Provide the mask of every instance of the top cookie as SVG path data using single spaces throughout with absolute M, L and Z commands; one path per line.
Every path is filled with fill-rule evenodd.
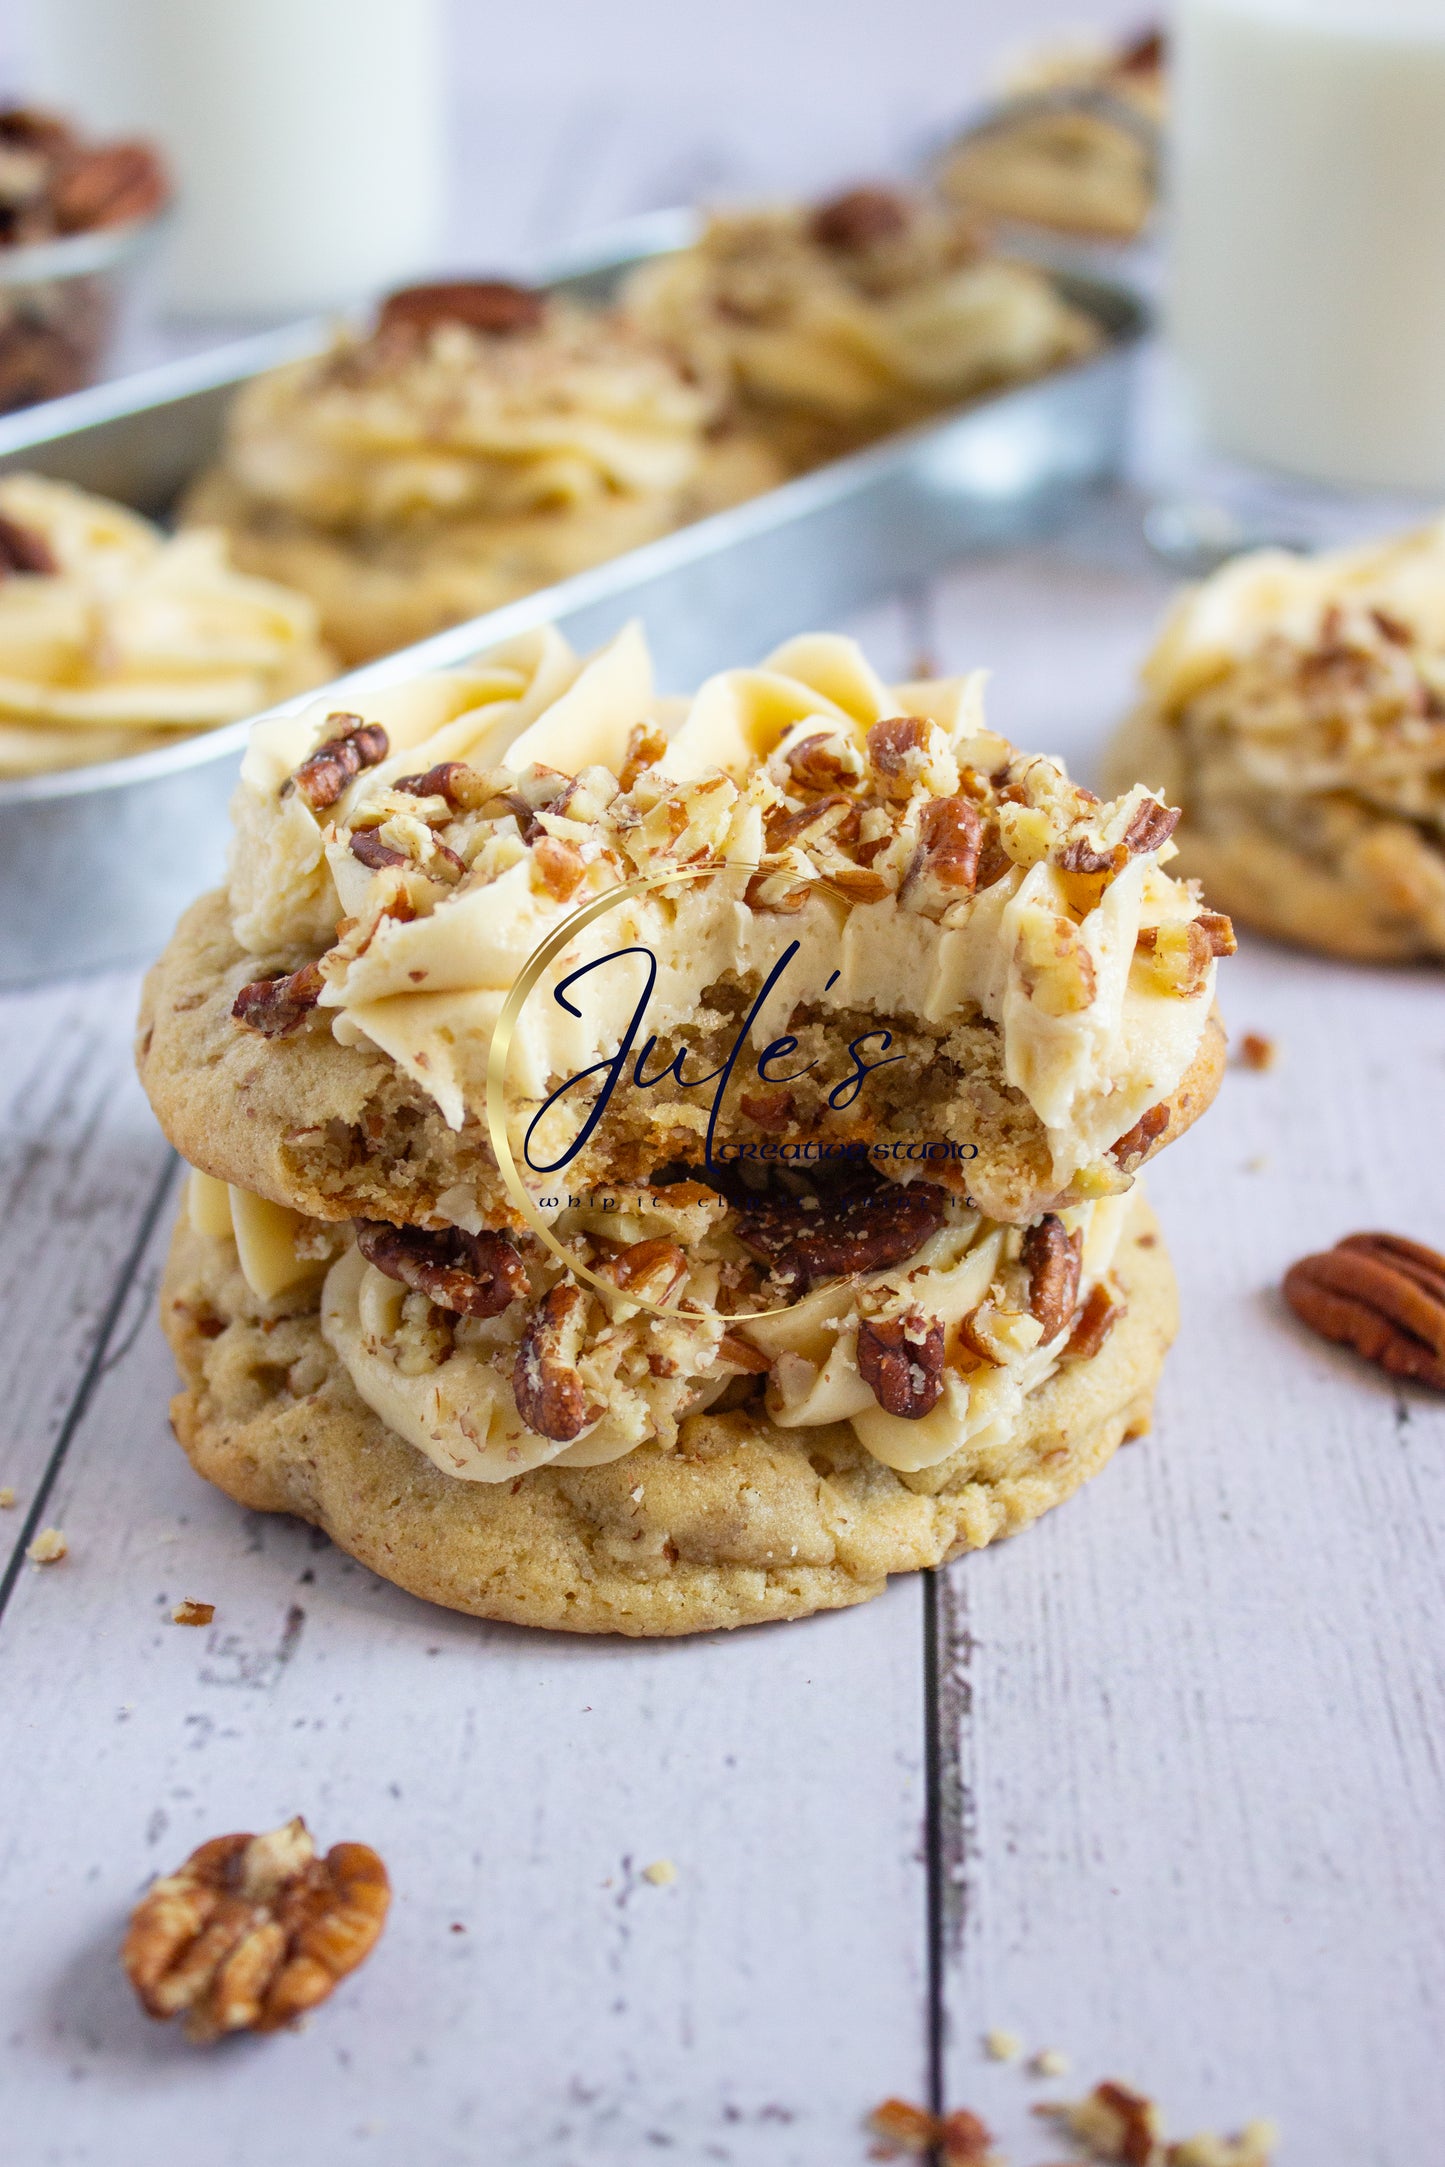
M 792 641 L 760 667 L 714 677 L 689 704 L 656 697 L 642 635 L 633 627 L 584 663 L 552 632 L 526 636 L 460 674 L 422 679 L 370 697 L 364 717 L 313 711 L 258 726 L 243 769 L 228 899 L 194 912 L 149 982 L 141 1039 L 141 1073 L 168 1133 L 206 1171 L 319 1216 L 502 1225 L 516 1217 L 486 1136 L 487 1058 L 510 988 L 544 941 L 556 946 L 513 1015 L 504 1100 L 508 1139 L 524 1182 L 545 1215 L 581 1187 L 643 1179 L 666 1164 L 868 1155 L 896 1177 L 923 1173 L 1011 1223 L 1126 1188 L 1137 1164 L 1209 1102 L 1221 1043 L 1209 1023 L 1216 956 L 1232 946 L 1228 925 L 1165 871 L 1175 814 L 1138 786 L 1103 805 L 1047 757 L 1019 753 L 984 727 L 977 677 L 885 687 L 851 641 L 816 635 Z

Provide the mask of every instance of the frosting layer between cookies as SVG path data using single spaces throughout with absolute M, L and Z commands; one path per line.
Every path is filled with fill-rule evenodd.
M 790 1301 L 778 1266 L 766 1275 L 767 1220 L 690 1181 L 640 1194 L 630 1209 L 570 1208 L 557 1225 L 570 1254 L 600 1268 L 616 1292 L 605 1300 L 586 1292 L 535 1244 L 523 1245 L 515 1295 L 488 1316 L 457 1314 L 455 1287 L 417 1285 L 416 1246 L 401 1278 L 371 1262 L 354 1240 L 327 1266 L 342 1235 L 193 1175 L 189 1209 L 195 1231 L 235 1242 L 245 1279 L 265 1300 L 323 1274 L 321 1330 L 362 1398 L 385 1423 L 447 1474 L 464 1481 L 503 1482 L 540 1465 L 601 1466 L 647 1444 L 673 1445 L 681 1421 L 746 1386 L 760 1390 L 769 1420 L 788 1431 L 848 1423 L 861 1446 L 882 1464 L 912 1476 L 1006 1441 L 1027 1397 L 1070 1359 L 1091 1359 L 1124 1312 L 1108 1272 L 1134 1199 L 1116 1196 L 1051 1217 L 1041 1234 L 1001 1226 L 934 1190 L 913 1228 L 920 1237 L 892 1262 L 825 1277 Z M 791 1222 L 805 1231 L 838 1224 L 838 1200 L 825 1192 Z M 889 1208 L 898 1199 L 885 1185 L 874 1233 L 887 1241 Z M 628 1295 L 664 1302 L 669 1315 L 652 1316 Z M 884 1374 L 890 1349 L 912 1367 Z

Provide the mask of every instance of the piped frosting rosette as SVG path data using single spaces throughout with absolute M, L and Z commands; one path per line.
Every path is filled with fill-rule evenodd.
M 695 246 L 633 272 L 625 303 L 636 322 L 684 358 L 698 380 L 785 426 L 788 417 L 831 425 L 844 443 L 899 426 L 993 385 L 1042 372 L 1090 351 L 1098 332 L 1037 269 L 986 254 L 977 227 L 964 215 L 890 189 L 858 189 L 816 210 L 783 204 L 714 215 Z M 795 439 L 799 465 L 824 455 L 829 446 L 802 428 Z
M 16 776 L 127 756 L 254 713 L 332 675 L 334 662 L 318 639 L 314 606 L 303 596 L 233 569 L 222 536 L 202 530 L 169 540 L 145 520 L 116 504 L 39 476 L 17 475 L 0 480 L 0 775 Z

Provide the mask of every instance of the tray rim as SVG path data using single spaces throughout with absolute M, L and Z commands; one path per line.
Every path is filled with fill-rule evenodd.
M 1035 264 L 1102 323 L 1107 338 L 1104 350 L 1052 371 L 1001 387 L 632 550 L 364 664 L 246 717 L 138 754 L 0 781 L 0 810 L 81 797 L 99 797 L 234 757 L 258 723 L 303 711 L 324 698 L 357 695 L 427 672 L 458 668 L 514 635 L 623 593 L 668 570 L 708 558 L 848 495 L 934 437 L 989 414 L 1042 386 L 1086 375 L 1142 341 L 1154 324 L 1148 297 L 1127 281 Z M 42 422 L 28 433 L 12 426 L 30 415 L 0 419 L 0 456 L 50 443 L 102 422 L 158 410 L 171 400 L 236 383 L 317 349 L 348 311 L 299 320 L 76 393 L 31 410 Z M 609 225 L 546 258 L 536 282 L 557 288 L 681 248 L 700 229 L 701 212 L 668 208 Z

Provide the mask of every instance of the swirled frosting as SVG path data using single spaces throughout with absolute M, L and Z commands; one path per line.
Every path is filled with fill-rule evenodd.
M 254 713 L 334 673 L 335 664 L 317 637 L 315 609 L 307 599 L 270 581 L 244 576 L 230 565 L 223 536 L 200 530 L 169 540 L 136 513 L 63 484 L 26 474 L 0 479 L 0 516 L 17 533 L 23 566 L 0 576 L 0 775 L 19 775 L 120 757 Z
M 708 872 L 623 899 L 563 947 L 517 1015 L 508 1072 L 519 1129 L 555 1083 L 615 1055 L 653 959 L 645 1029 L 661 1038 L 690 1022 L 722 979 L 758 990 L 787 943 L 795 952 L 751 1023 L 751 1045 L 764 1049 L 798 1007 L 927 1022 L 981 1016 L 999 1033 L 1006 1076 L 1042 1122 L 1062 1185 L 1174 1091 L 1198 1050 L 1211 1004 L 1215 960 L 1197 893 L 1166 874 L 1171 816 L 1139 786 L 1106 804 L 1071 783 L 1058 761 L 1019 753 L 984 726 L 979 676 L 886 687 L 851 640 L 814 634 L 787 643 L 758 668 L 722 672 L 685 702 L 656 696 L 643 635 L 633 626 L 583 663 L 553 631 L 526 636 L 461 674 L 435 676 L 379 694 L 364 719 L 385 729 L 387 751 L 319 812 L 293 780 L 304 758 L 341 723 L 322 708 L 257 726 L 236 800 L 230 893 L 238 939 L 255 952 L 321 953 L 320 1014 L 341 1041 L 378 1047 L 430 1096 L 453 1128 L 482 1113 L 490 1041 L 509 990 L 535 948 L 582 905 L 640 875 Z M 570 1007 L 555 997 L 560 980 L 594 962 L 598 972 Z

